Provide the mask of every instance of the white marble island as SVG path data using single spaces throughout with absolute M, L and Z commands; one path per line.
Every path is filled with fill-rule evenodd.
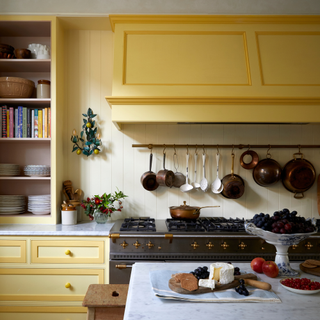
M 281 287 L 280 282 L 280 277 L 272 279 L 262 274 L 258 274 L 259 280 L 269 282 L 272 286 L 272 290 L 278 295 L 282 302 L 278 303 L 258 302 L 260 303 L 205 303 L 178 301 L 161 299 L 155 296 L 151 286 L 149 272 L 153 270 L 171 270 L 175 271 L 180 270 L 184 271 L 189 270 L 194 270 L 196 267 L 210 264 L 209 262 L 201 263 L 138 263 L 134 264 L 131 276 L 124 318 L 124 320 L 160 320 L 199 319 L 204 320 L 208 319 L 239 320 L 299 320 L 304 319 L 309 320 L 318 319 L 320 312 L 320 293 L 309 295 L 302 295 L 293 293 Z M 233 262 L 233 265 L 240 267 L 241 271 L 252 272 L 249 263 L 239 263 Z M 320 278 L 312 275 L 302 273 L 301 276 L 319 281 Z M 291 263 L 292 268 L 299 270 L 299 263 Z

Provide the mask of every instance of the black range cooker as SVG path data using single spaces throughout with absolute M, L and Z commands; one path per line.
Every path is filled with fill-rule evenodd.
M 274 246 L 267 243 L 263 239 L 246 233 L 244 227 L 244 219 L 228 219 L 220 217 L 201 217 L 195 220 L 171 219 L 161 220 L 145 217 L 131 218 L 123 220 L 117 220 L 110 232 L 110 246 L 109 279 L 110 283 L 129 283 L 131 268 L 135 262 L 178 262 L 211 261 L 250 261 L 259 255 L 267 260 L 274 260 L 276 251 Z M 310 259 L 320 259 L 320 233 L 312 236 L 295 246 L 289 247 L 289 259 L 299 261 Z

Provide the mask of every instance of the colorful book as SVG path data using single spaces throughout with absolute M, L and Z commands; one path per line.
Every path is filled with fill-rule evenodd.
M 5 138 L 7 137 L 7 106 L 2 106 L 2 137 Z
M 51 108 L 48 108 L 48 138 L 51 138 Z
M 14 133 L 14 137 L 17 138 L 18 136 L 18 108 L 15 108 L 14 113 L 15 113 L 15 117 L 14 118 L 15 122 L 14 129 L 15 127 Z
M 23 108 L 24 107 L 20 106 L 18 108 L 18 138 L 22 138 L 23 134 L 23 127 L 22 129 L 23 123 Z
M 7 137 L 10 137 L 10 115 L 9 110 L 8 108 L 6 112 L 7 122 Z
M 14 138 L 14 109 L 15 108 L 11 107 L 9 109 L 9 136 L 10 138 Z
M 38 136 L 39 138 L 43 138 L 43 131 L 42 133 L 43 125 L 43 113 L 42 109 L 39 109 L 38 112 Z
M 35 137 L 34 133 L 35 135 L 34 128 L 34 111 L 32 108 L 31 113 L 31 138 L 34 138 Z
M 34 138 L 38 138 L 38 109 L 35 109 L 34 112 Z
M 22 127 L 22 138 L 27 138 L 27 108 L 25 107 L 23 107 L 23 112 Z
M 47 129 L 48 125 L 47 127 L 48 117 L 48 108 L 46 108 L 42 111 L 44 111 L 43 128 L 44 128 L 43 131 L 43 137 L 46 138 L 48 137 L 47 133 Z
M 31 138 L 31 111 L 28 107 L 27 110 L 27 138 Z

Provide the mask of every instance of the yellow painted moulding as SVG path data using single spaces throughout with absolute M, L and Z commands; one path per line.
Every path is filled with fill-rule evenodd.
M 114 33 L 116 24 L 254 24 L 316 24 L 320 24 L 320 15 L 131 15 L 111 14 L 109 17 L 112 30 Z
M 0 313 L 86 313 L 88 308 L 84 307 L 33 307 L 25 307 L 15 306 L 11 307 L 5 306 L 0 306 Z

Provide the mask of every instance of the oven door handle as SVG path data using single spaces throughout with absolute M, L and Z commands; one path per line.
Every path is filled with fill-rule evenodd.
M 120 265 L 115 265 L 116 268 L 121 269 L 132 268 L 132 265 L 118 264 Z

